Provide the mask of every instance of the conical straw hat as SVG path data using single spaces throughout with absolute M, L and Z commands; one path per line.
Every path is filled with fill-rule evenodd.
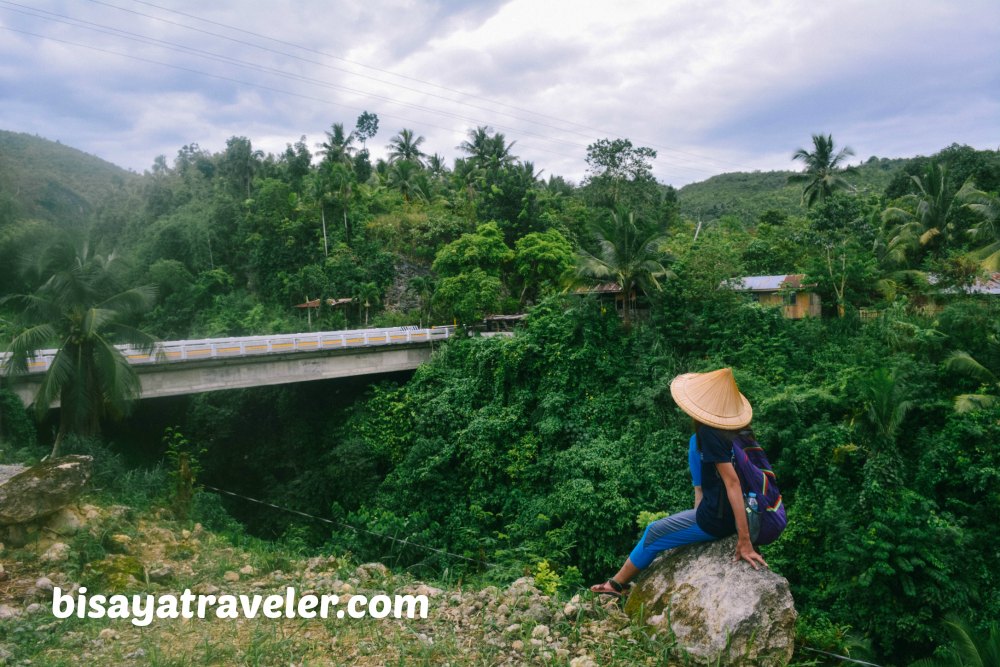
M 748 425 L 752 418 L 752 407 L 746 398 L 740 393 L 730 368 L 725 368 L 706 373 L 690 373 L 677 376 L 671 383 L 670 388 L 674 400 L 683 411 L 699 422 L 713 427 L 730 430 L 740 429 Z

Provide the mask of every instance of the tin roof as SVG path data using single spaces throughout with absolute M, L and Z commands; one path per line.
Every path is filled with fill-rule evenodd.
M 485 317 L 484 320 L 488 322 L 497 321 L 519 321 L 526 318 L 528 314 L 520 313 L 522 314 L 490 315 Z
M 942 290 L 944 293 L 954 293 L 958 291 L 963 291 L 968 294 L 977 294 L 1000 295 L 1000 272 L 995 272 L 990 274 L 988 278 L 984 279 L 977 279 L 973 284 L 963 287 L 952 287 Z M 927 281 L 931 286 L 936 285 L 942 281 L 937 274 L 927 274 Z
M 796 289 L 804 287 L 810 287 L 814 285 L 803 285 L 804 274 L 788 274 L 786 275 L 751 276 L 735 279 L 730 282 L 733 288 L 739 291 L 764 292 L 777 291 L 784 289 Z
M 336 307 L 350 303 L 354 300 L 349 297 L 345 298 L 328 298 L 325 300 L 327 305 L 331 307 Z M 301 304 L 298 304 L 293 307 L 303 309 L 310 308 L 320 308 L 321 299 L 315 299 L 313 300 L 309 300 Z
M 621 286 L 616 282 L 606 282 L 587 287 L 581 287 L 574 290 L 574 293 L 579 294 L 617 294 L 622 292 Z
M 1000 272 L 990 274 L 989 278 L 982 280 L 977 280 L 971 285 L 963 290 L 970 294 L 979 294 L 1000 295 Z

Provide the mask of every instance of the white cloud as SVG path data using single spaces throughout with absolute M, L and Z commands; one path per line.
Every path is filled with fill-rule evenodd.
M 174 13 L 126 0 L 115 0 L 128 12 L 97 4 L 39 1 L 35 8 L 176 43 L 183 51 L 171 51 L 0 8 L 0 25 L 133 55 L 127 58 L 5 31 L 0 42 L 0 128 L 39 133 L 140 171 L 159 153 L 170 155 L 190 140 L 217 151 L 232 134 L 249 136 L 257 146 L 276 152 L 306 133 L 312 146 L 333 121 L 351 127 L 360 110 L 375 111 L 382 119 L 380 133 L 369 145 L 377 153 L 402 126 L 426 137 L 426 150 L 454 157 L 468 127 L 488 123 L 518 142 L 514 151 L 549 173 L 581 178 L 586 145 L 604 136 L 625 136 L 659 150 L 656 172 L 676 185 L 734 169 L 793 167 L 789 155 L 815 132 L 829 132 L 861 153 L 892 156 L 934 152 L 955 140 L 993 148 L 1000 140 L 1000 7 L 992 0 L 952 3 L 855 0 L 817 5 L 783 0 L 763 2 L 675 0 L 614 3 L 559 0 L 479 3 L 385 0 L 334 6 L 319 0 L 304 0 L 276 9 L 236 1 L 173 3 Z M 202 58 L 191 49 L 204 50 L 284 72 L 271 74 Z M 160 60 L 191 71 L 167 68 L 133 58 Z

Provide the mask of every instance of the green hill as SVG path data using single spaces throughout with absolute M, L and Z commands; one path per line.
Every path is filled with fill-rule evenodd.
M 0 131 L 0 225 L 17 220 L 34 219 L 66 222 L 87 217 L 107 194 L 138 176 L 99 158 L 59 143 L 28 134 Z
M 685 186 L 677 192 L 681 213 L 693 219 L 708 221 L 727 215 L 734 215 L 745 223 L 751 223 L 767 210 L 777 210 L 790 215 L 804 215 L 806 209 L 800 204 L 801 186 L 787 184 L 787 177 L 795 172 L 787 171 L 745 172 L 721 174 L 700 182 Z M 857 169 L 859 173 L 846 177 L 859 192 L 882 193 L 896 174 L 909 163 L 910 159 L 893 159 L 872 157 Z

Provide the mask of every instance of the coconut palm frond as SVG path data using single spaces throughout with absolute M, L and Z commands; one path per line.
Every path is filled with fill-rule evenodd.
M 28 362 L 38 350 L 43 349 L 48 345 L 54 344 L 58 334 L 55 328 L 49 324 L 41 324 L 21 331 L 11 342 L 9 348 L 9 356 L 1 370 L 9 374 L 22 374 L 28 372 Z
M 992 382 L 996 381 L 995 375 L 989 370 L 975 359 L 967 352 L 958 350 L 951 353 L 944 363 L 945 368 L 949 371 L 970 377 L 981 382 Z
M 61 240 L 43 252 L 37 266 L 44 271 L 42 285 L 33 293 L 15 297 L 22 306 L 23 329 L 12 340 L 5 371 L 24 372 L 28 367 L 28 359 L 49 345 L 58 348 L 42 379 L 33 403 L 40 416 L 58 399 L 60 406 L 59 430 L 52 454 L 57 455 L 63 436 L 71 431 L 90 433 L 96 430 L 99 419 L 106 414 L 117 416 L 125 414 L 129 401 L 137 396 L 140 386 L 134 371 L 114 344 L 121 341 L 138 349 L 153 350 L 156 340 L 127 324 L 127 320 L 152 306 L 156 293 L 155 286 L 145 286 L 121 290 L 112 269 L 117 259 L 114 253 L 104 256 L 93 253 L 88 244 L 76 245 Z
M 991 409 L 1000 402 L 1000 397 L 986 394 L 963 394 L 955 397 L 954 402 L 954 408 L 957 413 L 965 413 Z

